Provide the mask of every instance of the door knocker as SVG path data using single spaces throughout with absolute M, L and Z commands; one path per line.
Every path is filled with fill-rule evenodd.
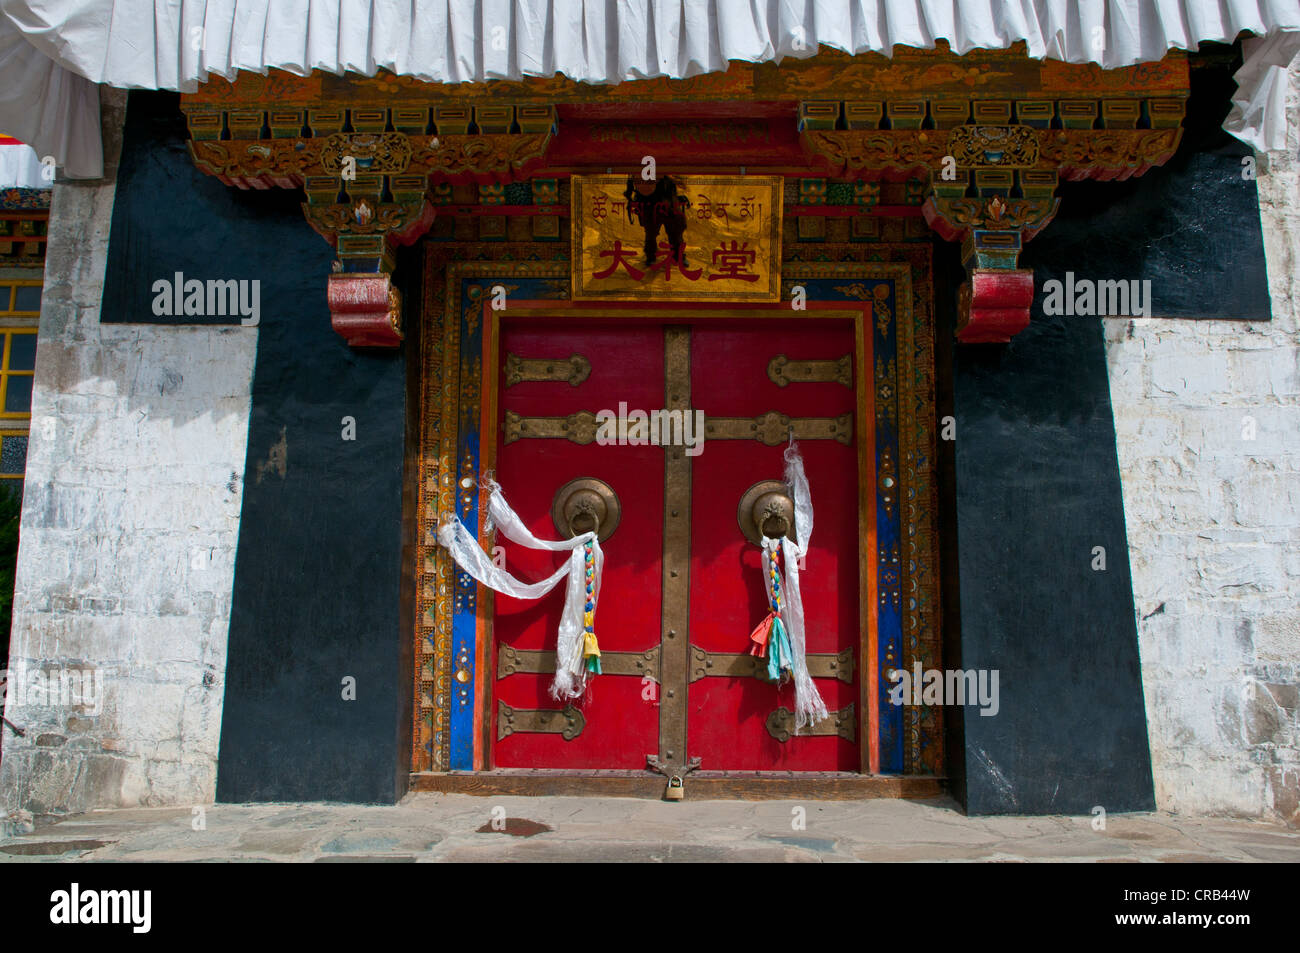
M 595 532 L 598 539 L 603 543 L 614 533 L 621 519 L 621 505 L 613 489 L 605 481 L 595 478 L 577 478 L 563 485 L 554 496 L 551 511 L 552 519 L 559 533 L 566 538 L 572 538 L 587 532 Z
M 766 480 L 754 484 L 742 496 L 737 513 L 737 520 L 743 535 L 755 545 L 762 545 L 762 537 L 766 536 L 773 539 L 794 538 L 795 524 L 794 505 L 789 485 L 779 480 Z

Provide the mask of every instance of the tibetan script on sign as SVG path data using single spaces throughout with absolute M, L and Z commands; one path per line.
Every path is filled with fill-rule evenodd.
M 651 181 L 636 175 L 573 176 L 571 193 L 574 251 L 573 299 L 578 300 L 661 300 L 732 302 L 769 302 L 779 300 L 782 221 L 782 179 L 778 176 L 661 176 Z

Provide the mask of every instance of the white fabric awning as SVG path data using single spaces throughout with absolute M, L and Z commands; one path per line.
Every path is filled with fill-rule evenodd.
M 944 38 L 957 53 L 1027 42 L 1029 56 L 1120 67 L 1161 59 L 1169 49 L 1195 49 L 1202 40 L 1230 42 L 1243 32 L 1253 33 L 1228 129 L 1262 151 L 1284 146 L 1285 66 L 1300 48 L 1300 0 L 239 0 L 0 0 L 0 127 L 56 158 L 70 177 L 101 175 L 96 82 L 119 87 L 192 91 L 212 74 L 233 79 L 239 70 L 375 74 L 378 68 L 442 83 L 560 74 L 597 84 L 660 76 L 681 78 L 726 69 L 730 60 L 758 62 L 812 54 L 820 44 L 853 53 L 890 52 L 895 44 L 928 49 Z
M 0 143 L 0 189 L 18 188 L 39 189 L 48 189 L 51 183 L 44 178 L 41 163 L 35 151 L 26 144 Z

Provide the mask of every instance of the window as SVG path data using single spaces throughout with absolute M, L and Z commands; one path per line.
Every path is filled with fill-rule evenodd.
M 0 278 L 0 486 L 8 486 L 21 493 L 25 470 L 30 423 L 38 321 L 41 301 L 42 282 Z

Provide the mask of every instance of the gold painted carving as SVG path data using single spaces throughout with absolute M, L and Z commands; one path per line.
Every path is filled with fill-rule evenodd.
M 959 168 L 970 167 L 1032 168 L 1037 164 L 1039 153 L 1038 141 L 1034 129 L 1024 126 L 983 126 L 961 125 L 952 129 L 948 135 L 947 149 Z
M 308 221 L 321 233 L 332 233 L 345 232 L 351 234 L 383 233 L 403 230 L 421 211 L 422 205 L 404 205 L 392 203 L 371 203 L 363 198 L 351 204 L 333 204 L 320 206 L 306 205 L 304 209 Z
M 1183 131 L 1180 127 L 1138 130 L 1044 130 L 1040 135 L 1040 158 L 1051 165 L 1069 169 L 1114 168 L 1130 168 L 1135 171 L 1167 160 L 1177 148 Z
M 989 199 L 975 198 L 933 198 L 934 206 L 948 223 L 959 228 L 977 228 L 994 230 L 1033 229 L 1040 227 L 1050 221 L 1056 212 L 1059 202 L 1057 198 L 1035 199 L 1005 199 L 995 196 Z
M 833 169 L 847 173 L 879 169 L 908 170 L 921 166 L 932 169 L 937 168 L 947 152 L 947 143 L 942 134 L 931 130 L 807 130 L 802 134 L 805 147 L 826 160 Z
M 551 133 L 533 133 L 520 135 L 506 134 L 484 135 L 452 135 L 436 137 L 415 137 L 423 140 L 416 148 L 414 162 L 423 171 L 431 175 L 488 174 L 502 174 L 517 171 L 529 161 L 541 158 L 545 154 Z
M 300 185 L 308 175 L 341 176 L 345 157 L 357 158 L 357 174 L 485 175 L 506 176 L 544 155 L 550 138 L 550 133 L 413 136 L 392 132 L 380 134 L 335 133 L 326 137 L 243 140 L 191 140 L 189 146 L 196 165 L 203 171 L 226 180 L 285 180 L 275 184 Z
M 356 172 L 392 174 L 404 172 L 410 164 L 412 151 L 409 137 L 396 131 L 381 134 L 359 133 L 335 133 L 328 136 L 320 150 L 320 167 L 326 174 L 341 175 L 345 170 L 344 164 L 347 157 L 355 160 Z
M 1178 147 L 1182 128 L 1124 129 L 1040 129 L 1023 126 L 961 126 L 950 131 L 893 129 L 829 130 L 806 129 L 800 134 L 806 150 L 821 158 L 832 173 L 845 175 L 884 170 L 905 171 L 921 168 L 934 172 L 940 169 L 944 157 L 951 154 L 960 168 L 1062 169 L 1084 179 L 1103 170 L 1126 169 L 1138 172 L 1167 160 Z

